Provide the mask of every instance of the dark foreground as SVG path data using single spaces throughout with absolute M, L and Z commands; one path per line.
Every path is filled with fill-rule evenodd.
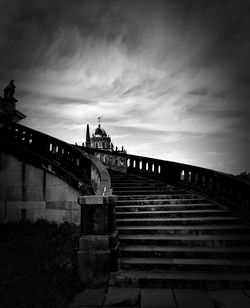
M 213 290 L 191 289 L 176 289 L 144 288 L 128 288 L 108 287 L 110 288 L 92 289 L 87 289 L 83 292 L 77 295 L 72 303 L 67 308 L 85 308 L 90 307 L 94 308 L 109 307 L 127 307 L 150 308 L 250 308 L 250 290 Z
M 43 220 L 39 220 L 35 223 L 28 222 L 8 223 L 6 224 L 0 223 L 0 308 L 25 307 L 39 308 L 42 307 L 50 308 L 63 307 L 69 303 L 72 299 L 73 295 L 84 289 L 77 277 L 76 266 L 76 253 L 79 235 L 79 231 L 75 225 L 67 223 L 59 225 Z

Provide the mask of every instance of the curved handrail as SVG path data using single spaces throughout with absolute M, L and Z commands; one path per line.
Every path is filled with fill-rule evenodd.
M 106 162 L 106 165 L 112 167 L 118 167 L 119 162 L 121 163 L 120 168 L 124 168 L 125 171 L 171 183 L 188 187 L 207 195 L 219 201 L 227 206 L 231 206 L 244 212 L 250 219 L 250 183 L 245 182 L 232 175 L 196 166 L 146 157 L 121 153 L 119 152 L 113 152 L 96 149 L 89 149 L 85 148 L 85 150 L 100 158 L 102 162 Z
M 98 180 L 98 184 L 96 188 L 96 195 L 110 195 L 112 194 L 111 185 L 111 179 L 106 167 L 97 159 L 93 156 L 83 151 L 83 149 L 77 146 L 74 146 L 77 151 L 89 158 L 94 165 L 96 167 L 92 169 L 91 176 L 91 180 L 95 186 Z M 98 174 L 95 173 L 98 172 Z
M 103 167 L 100 162 L 97 162 L 95 158 L 71 145 L 58 139 L 37 131 L 14 122 L 4 121 L 1 126 L 1 143 L 13 149 L 14 147 L 27 155 L 26 159 L 29 157 L 34 164 L 38 164 L 49 171 L 55 173 L 59 177 L 66 181 L 73 187 L 78 190 L 80 194 L 105 194 L 104 187 L 106 187 L 106 191 L 110 194 L 110 179 L 103 178 Z M 20 155 L 20 153 L 15 154 Z

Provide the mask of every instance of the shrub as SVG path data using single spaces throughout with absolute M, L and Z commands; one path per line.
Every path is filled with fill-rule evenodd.
M 78 279 L 76 267 L 76 252 L 78 247 L 79 229 L 75 225 L 66 222 L 62 224 L 58 225 L 54 222 L 50 222 L 46 220 L 40 219 L 34 223 L 28 221 L 20 222 L 0 223 L 0 290 L 0 308 L 29 307 L 35 308 L 46 307 L 63 307 L 72 299 L 73 295 L 81 290 L 83 286 Z

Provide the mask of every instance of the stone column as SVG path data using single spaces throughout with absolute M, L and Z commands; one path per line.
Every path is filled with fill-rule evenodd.
M 117 270 L 118 264 L 118 253 L 119 243 L 117 237 L 117 231 L 115 219 L 115 204 L 117 200 L 117 196 L 83 196 L 79 197 L 78 201 L 81 207 L 81 236 L 79 241 L 78 262 L 78 270 L 79 276 L 82 281 L 90 286 L 97 286 L 108 282 L 110 272 Z

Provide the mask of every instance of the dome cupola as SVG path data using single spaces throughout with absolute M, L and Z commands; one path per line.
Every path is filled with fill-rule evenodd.
M 100 124 L 97 125 L 99 126 L 95 129 L 94 134 L 94 136 L 99 137 L 106 137 L 107 135 L 106 131 L 102 128 Z

